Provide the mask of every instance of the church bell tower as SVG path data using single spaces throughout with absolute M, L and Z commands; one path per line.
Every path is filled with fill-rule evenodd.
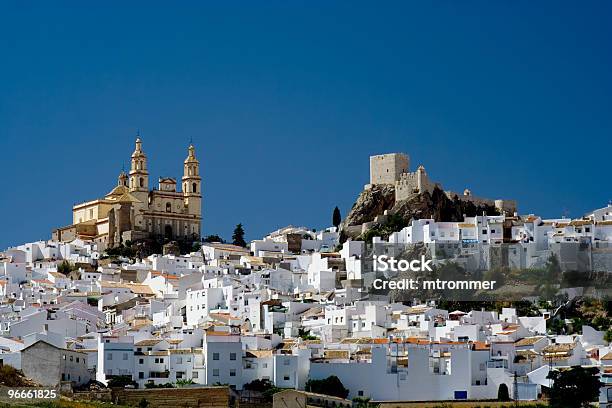
M 188 209 L 188 213 L 200 217 L 201 215 L 201 202 L 202 198 L 201 187 L 201 178 L 199 172 L 199 162 L 195 156 L 195 148 L 191 143 L 188 149 L 188 156 L 184 162 L 184 173 L 182 179 L 182 188 L 185 199 L 185 203 Z
M 135 144 L 135 150 L 131 157 L 131 168 L 129 174 L 129 186 L 130 192 L 134 193 L 142 201 L 147 195 L 149 190 L 148 183 L 147 158 L 142 149 L 142 143 L 140 138 L 137 138 Z

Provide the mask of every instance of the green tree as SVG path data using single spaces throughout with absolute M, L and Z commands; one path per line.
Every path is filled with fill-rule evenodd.
M 497 398 L 500 401 L 508 401 L 510 400 L 509 391 L 507 386 L 505 383 L 501 383 L 498 389 L 498 393 Z
M 145 388 L 149 389 L 158 388 L 175 388 L 174 384 L 168 382 L 166 383 L 161 384 L 147 383 L 145 384 Z
M 353 403 L 353 408 L 375 408 L 379 406 L 378 404 L 371 403 L 369 397 L 356 397 L 352 399 Z
M 302 328 L 299 328 L 298 333 L 298 337 L 299 337 L 303 340 L 317 340 L 318 338 L 316 336 L 310 335 L 310 331 L 307 331 Z
M 339 227 L 339 226 L 341 222 L 341 214 L 339 208 L 336 206 L 333 211 L 332 220 L 332 225 L 336 226 L 334 227 Z
M 253 391 L 264 392 L 270 389 L 274 386 L 269 379 L 256 379 L 252 381 L 248 383 L 244 384 L 244 389 Z
M 612 328 L 611 328 L 607 330 L 604 335 L 604 340 L 608 343 L 612 343 Z
M 58 266 L 57 268 L 58 272 L 64 274 L 64 275 L 68 275 L 73 269 L 73 265 L 69 262 L 67 260 L 63 260 Z
M 195 384 L 195 382 L 191 379 L 180 379 L 176 381 L 176 386 L 179 387 L 183 387 L 187 385 Z
M 611 319 L 605 316 L 598 315 L 591 322 L 591 326 L 597 330 L 605 330 L 610 327 L 611 327 L 612 323 Z
M 360 240 L 362 240 L 366 242 L 372 242 L 373 237 L 378 236 L 378 237 L 383 236 L 383 233 L 377 229 L 368 229 L 364 234 L 361 235 Z
M 554 408 L 562 408 L 589 407 L 592 402 L 596 401 L 599 395 L 600 384 L 598 375 L 600 370 L 595 367 L 586 368 L 579 366 L 573 366 L 572 368 L 562 371 L 551 371 L 548 376 L 554 383 L 550 393 L 550 405 Z
M 128 385 L 132 385 L 136 387 L 137 386 L 136 382 L 132 380 L 131 376 L 121 375 L 123 376 L 115 376 L 111 378 L 108 382 L 108 387 L 113 388 L 123 388 Z
M 559 335 L 565 333 L 565 325 L 561 318 L 551 318 L 547 320 L 547 325 L 550 333 Z
M 202 242 L 211 243 L 217 242 L 221 243 L 225 243 L 224 239 L 218 235 L 214 234 L 213 235 L 209 235 L 204 238 Z
M 338 377 L 333 375 L 324 379 L 318 380 L 314 379 L 310 379 L 306 382 L 305 387 L 306 391 L 343 398 L 347 397 L 349 393 L 349 390 L 345 388 Z
M 243 227 L 241 223 L 238 223 L 235 228 L 232 236 L 233 244 L 237 246 L 244 247 L 246 247 L 246 242 L 244 239 L 244 235 L 245 233 Z

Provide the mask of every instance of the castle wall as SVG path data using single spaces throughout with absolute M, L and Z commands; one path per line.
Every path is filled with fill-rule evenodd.
M 400 153 L 393 153 L 381 155 L 370 156 L 370 184 L 395 184 L 396 181 L 400 179 L 401 174 L 408 172 L 409 166 L 409 158 L 406 154 Z
M 422 171 L 417 170 L 416 172 L 407 173 L 401 174 L 400 179 L 395 184 L 395 195 L 396 201 L 403 200 L 409 198 L 416 193 L 422 193 L 427 192 L 431 193 L 437 184 L 430 180 L 424 170 Z
M 455 192 L 450 191 L 446 191 L 445 194 L 452 200 L 455 195 L 461 200 L 471 202 L 478 206 L 492 206 L 496 208 L 502 212 L 505 211 L 511 213 L 515 212 L 517 208 L 517 202 L 514 200 L 503 200 L 499 199 L 495 200 L 483 198 L 471 195 L 460 194 Z
M 407 173 L 402 175 L 399 181 L 395 185 L 395 198 L 396 202 L 402 200 L 406 199 L 418 192 L 418 185 L 417 180 L 416 173 Z

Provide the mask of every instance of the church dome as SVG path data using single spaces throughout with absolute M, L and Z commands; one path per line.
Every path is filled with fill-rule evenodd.
M 124 194 L 129 192 L 129 188 L 123 185 L 118 185 L 106 195 L 106 198 L 114 198 L 122 196 Z

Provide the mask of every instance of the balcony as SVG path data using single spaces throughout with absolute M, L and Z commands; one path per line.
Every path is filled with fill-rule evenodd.
M 167 370 L 165 371 L 150 371 L 149 374 L 149 378 L 169 378 L 169 371 Z

